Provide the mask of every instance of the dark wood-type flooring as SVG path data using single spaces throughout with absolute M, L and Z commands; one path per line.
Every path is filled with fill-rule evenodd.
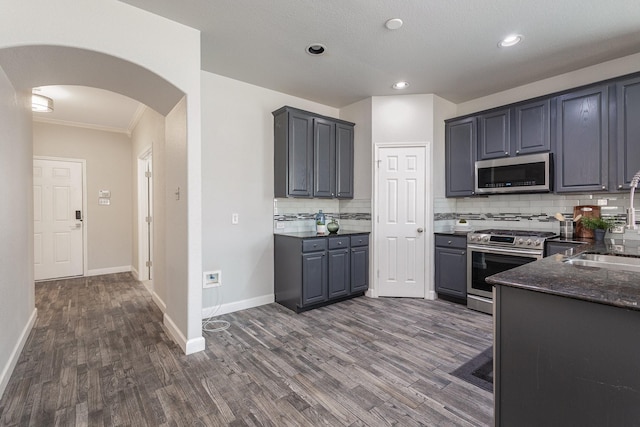
M 296 315 L 275 303 L 222 316 L 232 324 L 229 330 L 206 334 L 206 350 L 186 357 L 170 339 L 162 326 L 162 314 L 144 287 L 128 274 L 109 275 L 36 284 L 38 319 L 0 403 L 0 426 L 23 426 L 228 426 L 484 426 L 493 424 L 493 394 L 448 374 L 492 344 L 491 317 L 448 302 L 362 297 Z

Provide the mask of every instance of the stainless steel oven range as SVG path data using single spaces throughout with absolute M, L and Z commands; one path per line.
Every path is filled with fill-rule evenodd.
M 512 230 L 489 229 L 467 233 L 467 304 L 468 308 L 487 313 L 492 314 L 493 310 L 493 287 L 485 281 L 487 277 L 543 258 L 545 242 L 546 239 L 557 236 L 552 232 L 541 232 L 525 230 Z

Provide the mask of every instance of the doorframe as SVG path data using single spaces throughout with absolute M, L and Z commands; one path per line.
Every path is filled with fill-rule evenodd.
M 153 171 L 153 153 L 152 146 L 147 146 L 137 157 L 137 183 L 138 187 L 137 200 L 138 245 L 137 266 L 138 280 L 152 287 L 153 279 L 153 274 L 149 277 L 148 269 L 144 269 L 146 261 L 146 257 L 144 253 L 141 249 L 141 242 L 146 241 L 145 245 L 148 249 L 150 261 L 153 261 L 153 189 L 147 187 L 147 182 L 145 174 L 147 168 L 143 167 L 150 158 Z M 148 204 L 151 204 L 151 212 L 146 212 L 152 217 L 152 221 L 148 226 L 150 231 L 148 236 L 144 231 L 148 227 L 145 218 L 147 216 L 142 213 L 147 211 Z M 148 195 L 147 198 L 140 197 L 144 194 Z M 153 271 L 153 264 L 151 268 Z
M 433 272 L 433 253 L 430 249 L 434 246 L 433 227 L 433 169 L 432 165 L 433 153 L 433 144 L 427 140 L 422 142 L 383 142 L 374 144 L 373 185 L 372 216 L 373 256 L 375 271 L 370 272 L 373 286 L 368 290 L 367 296 L 378 298 L 379 279 L 378 268 L 380 264 L 378 244 L 379 226 L 379 188 L 378 184 L 379 174 L 380 150 L 388 148 L 425 148 L 425 179 L 424 186 L 425 190 L 424 207 L 425 216 L 424 249 L 425 258 L 424 269 L 424 291 L 425 299 L 433 300 L 436 296 Z
M 86 277 L 88 270 L 88 231 L 87 233 L 89 219 L 87 193 L 86 168 L 86 159 L 56 157 L 50 156 L 44 156 L 34 155 L 33 160 L 61 161 L 68 162 L 80 163 L 81 167 L 82 187 L 82 209 L 83 213 L 82 224 L 83 265 L 82 277 Z M 33 185 L 31 189 L 33 199 Z M 33 217 L 31 221 L 35 221 Z M 31 236 L 32 240 L 35 237 Z

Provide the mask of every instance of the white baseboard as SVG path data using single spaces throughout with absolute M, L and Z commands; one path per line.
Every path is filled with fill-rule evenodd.
M 427 291 L 425 299 L 430 300 L 435 300 L 437 296 L 436 292 L 432 290 L 428 290 L 430 291 Z
M 154 292 L 152 292 L 152 299 L 157 306 L 158 306 L 162 313 L 165 313 L 166 311 L 166 305 L 162 299 Z
M 231 313 L 237 311 L 273 303 L 275 300 L 274 294 L 270 294 L 262 296 L 225 304 L 221 305 L 216 311 L 216 307 L 206 307 L 202 309 L 202 317 L 203 319 L 211 317 L 212 315 L 216 316 Z
M 197 352 L 205 350 L 205 341 L 202 336 L 187 340 L 169 316 L 165 313 L 163 317 L 163 322 L 169 333 L 169 334 L 176 343 L 183 351 L 187 355 Z
M 1 399 L 21 353 L 28 337 L 34 325 L 37 318 L 37 310 L 35 307 L 32 313 L 20 336 L 20 337 L 13 350 L 7 363 L 3 369 L 0 378 L 0 399 Z
M 139 280 L 139 273 L 137 269 L 133 266 L 131 266 L 131 272 L 136 280 Z
M 97 269 L 88 270 L 86 276 L 96 276 L 101 275 L 118 273 L 127 272 L 132 272 L 132 266 L 130 265 L 128 266 L 122 266 Z

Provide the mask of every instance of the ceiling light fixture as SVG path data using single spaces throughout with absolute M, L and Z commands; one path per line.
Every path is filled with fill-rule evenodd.
M 403 23 L 402 19 L 396 18 L 392 18 L 394 19 L 389 19 L 385 24 L 386 28 L 390 30 L 396 30 L 402 27 Z
M 510 47 L 515 45 L 522 41 L 523 37 L 524 36 L 520 35 L 514 34 L 515 35 L 510 35 L 506 37 L 498 43 L 499 48 L 500 47 Z
M 53 112 L 53 101 L 51 98 L 38 94 L 32 93 L 32 111 L 37 112 Z
M 318 43 L 312 43 L 306 49 L 307 53 L 313 56 L 316 56 L 324 54 L 326 50 L 326 46 L 322 44 Z
M 399 90 L 407 88 L 409 85 L 409 83 L 405 81 L 401 81 L 394 83 L 392 86 L 393 89 L 395 89 Z

